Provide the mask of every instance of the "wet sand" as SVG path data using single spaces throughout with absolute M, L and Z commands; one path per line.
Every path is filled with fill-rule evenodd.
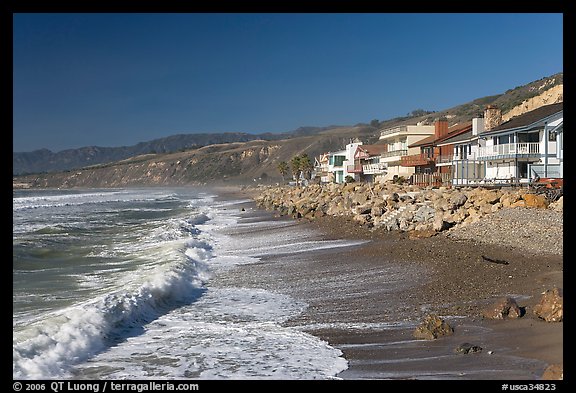
M 336 377 L 349 380 L 540 380 L 547 366 L 553 364 L 563 364 L 563 322 L 549 323 L 537 318 L 532 310 L 546 289 L 563 286 L 563 258 L 559 254 L 524 255 L 520 249 L 512 247 L 487 246 L 472 240 L 455 240 L 439 235 L 430 238 L 410 239 L 406 233 L 367 230 L 343 218 L 325 217 L 312 222 L 303 219 L 296 224 L 308 228 L 321 239 L 342 239 L 365 241 L 360 245 L 338 249 L 266 257 L 256 264 L 240 266 L 221 279 L 285 293 L 308 303 L 309 307 L 300 316 L 286 322 L 319 337 L 341 350 L 350 366 Z M 412 335 L 416 326 L 430 313 L 438 314 L 454 328 L 454 335 L 433 340 L 415 340 Z M 481 315 L 482 309 L 502 296 L 512 296 L 525 311 L 523 318 L 507 320 L 486 320 Z M 248 202 L 245 209 L 261 219 L 280 219 Z M 454 349 L 463 343 L 469 343 L 483 348 L 479 353 L 459 354 Z M 506 260 L 508 265 L 487 262 L 483 255 L 495 260 Z M 248 195 L 238 191 L 235 197 Z

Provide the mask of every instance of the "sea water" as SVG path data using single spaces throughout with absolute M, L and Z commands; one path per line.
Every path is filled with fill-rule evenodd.
M 233 286 L 217 287 L 210 280 L 224 270 L 246 263 L 257 263 L 262 256 L 352 245 L 354 242 L 310 240 L 310 234 L 295 227 L 280 232 L 276 229 L 284 223 L 277 220 L 260 220 L 241 207 L 247 200 L 220 200 L 212 190 L 193 188 L 143 188 L 139 189 L 43 190 L 14 190 L 13 195 L 13 379 L 330 379 L 348 367 L 342 352 L 316 337 L 283 323 L 306 309 L 307 305 L 284 294 L 266 290 Z M 239 236 L 231 237 L 225 234 L 232 228 L 238 233 L 256 228 L 262 236 L 247 243 Z

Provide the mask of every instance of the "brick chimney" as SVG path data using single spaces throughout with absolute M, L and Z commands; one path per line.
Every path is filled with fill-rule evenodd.
M 448 132 L 448 120 L 444 117 L 436 119 L 435 124 L 435 138 L 437 139 L 447 134 Z
M 494 128 L 498 126 L 502 123 L 502 117 L 501 110 L 495 106 L 489 104 L 484 111 L 484 125 L 485 131 L 489 131 Z

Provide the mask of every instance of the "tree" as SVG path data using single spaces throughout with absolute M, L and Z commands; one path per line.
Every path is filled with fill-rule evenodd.
M 303 154 L 300 156 L 299 163 L 299 167 L 300 171 L 304 174 L 304 178 L 305 178 L 309 180 L 311 179 L 311 175 L 314 168 L 314 166 L 312 162 L 307 154 Z
M 300 166 L 300 156 L 297 155 L 292 158 L 290 164 L 290 168 L 291 166 L 292 173 L 297 185 L 299 184 L 299 179 L 301 171 Z
M 375 119 L 374 119 L 370 122 L 370 126 L 377 128 L 379 128 L 379 120 Z
M 289 170 L 289 166 L 287 162 L 283 161 L 282 160 L 279 164 L 278 162 L 277 168 L 281 175 L 284 183 L 285 180 L 285 177 Z

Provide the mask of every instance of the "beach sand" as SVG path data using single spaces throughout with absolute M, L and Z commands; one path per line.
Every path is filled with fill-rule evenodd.
M 368 230 L 342 217 L 326 217 L 313 221 L 274 217 L 274 213 L 258 209 L 253 202 L 245 202 L 245 209 L 258 219 L 291 220 L 317 234 L 319 239 L 342 239 L 365 241 L 359 245 L 344 248 L 266 257 L 256 264 L 240 266 L 215 279 L 224 284 L 257 287 L 285 293 L 310 305 L 303 313 L 287 322 L 325 340 L 332 346 L 341 350 L 350 366 L 336 377 L 347 380 L 541 380 L 548 365 L 563 364 L 563 322 L 545 322 L 534 315 L 533 308 L 545 290 L 563 286 L 563 255 L 545 254 L 535 255 L 524 253 L 518 247 L 487 245 L 471 240 L 454 240 L 441 235 L 428 238 L 410 239 L 407 233 Z M 427 314 L 438 314 L 454 328 L 454 334 L 433 340 L 416 340 L 412 332 Z M 513 297 L 526 313 L 519 319 L 495 320 L 482 318 L 482 309 L 505 296 Z M 483 348 L 479 353 L 459 354 L 454 350 L 464 342 Z M 220 193 L 223 198 L 250 198 L 249 192 L 230 189 Z M 507 265 L 488 262 L 483 256 L 493 260 L 506 260 Z

